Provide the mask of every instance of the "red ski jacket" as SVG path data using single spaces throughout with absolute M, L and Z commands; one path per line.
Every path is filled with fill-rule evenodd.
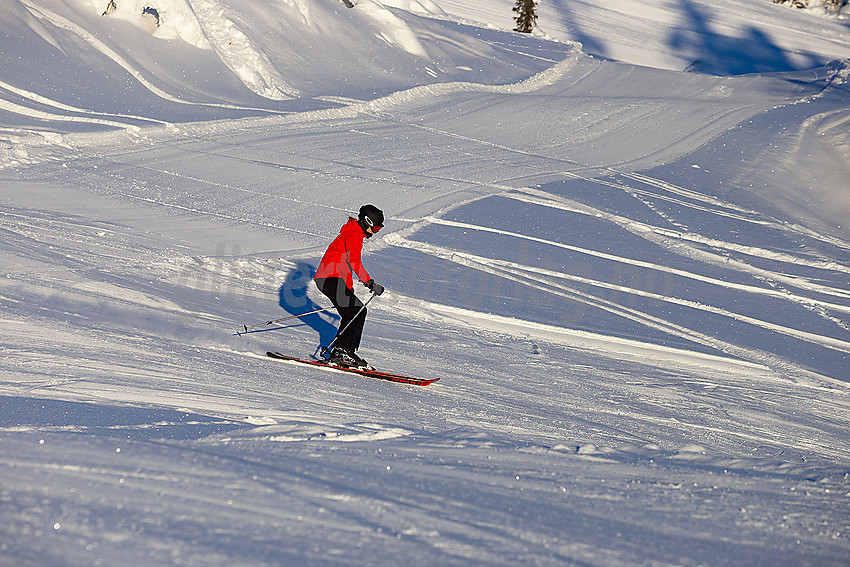
M 350 217 L 347 223 L 342 227 L 338 236 L 331 242 L 318 267 L 314 279 L 337 277 L 344 279 L 348 288 L 353 289 L 353 279 L 352 274 L 356 273 L 360 281 L 365 283 L 372 279 L 363 266 L 361 260 L 361 254 L 364 240 L 366 235 L 356 219 Z

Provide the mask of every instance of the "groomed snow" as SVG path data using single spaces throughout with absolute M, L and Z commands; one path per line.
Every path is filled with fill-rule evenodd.
M 0 565 L 178 565 L 770 565 L 845 566 L 850 555 L 850 230 L 850 96 L 848 20 L 752 0 L 720 5 L 706 1 L 622 0 L 611 6 L 582 0 L 542 3 L 536 35 L 512 33 L 510 2 L 361 0 L 351 10 L 336 0 L 155 0 L 151 2 L 79 0 L 0 0 L 0 266 Z M 362 355 L 381 369 L 441 379 L 424 389 L 272 361 L 267 349 L 309 356 L 333 338 L 338 319 L 329 313 L 243 331 L 244 327 L 328 306 L 309 279 L 322 253 L 349 214 L 368 201 L 387 212 L 386 228 L 365 246 L 365 266 L 388 291 L 370 304 Z M 157 8 L 159 28 L 141 19 L 145 7 Z

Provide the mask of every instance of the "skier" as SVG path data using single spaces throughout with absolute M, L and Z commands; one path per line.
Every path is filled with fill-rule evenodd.
M 333 344 L 333 348 L 327 355 L 329 361 L 344 367 L 368 367 L 368 363 L 356 353 L 360 343 L 367 310 L 364 305 L 356 296 L 353 289 L 353 273 L 374 295 L 381 295 L 385 289 L 373 280 L 363 266 L 361 260 L 361 253 L 365 238 L 370 238 L 383 227 L 384 213 L 374 205 L 368 204 L 361 207 L 357 219 L 350 217 L 340 230 L 339 235 L 332 241 L 318 266 L 314 280 L 319 290 L 330 299 L 341 318 L 339 330 Z

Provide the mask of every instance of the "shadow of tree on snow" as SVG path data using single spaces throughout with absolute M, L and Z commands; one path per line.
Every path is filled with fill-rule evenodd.
M 738 75 L 742 74 L 793 71 L 801 68 L 799 64 L 794 64 L 784 49 L 772 42 L 769 36 L 756 26 L 748 26 L 741 37 L 727 36 L 713 29 L 711 23 L 712 17 L 703 9 L 690 0 L 681 0 L 679 5 L 682 12 L 682 25 L 676 28 L 667 42 L 670 46 L 693 57 L 694 61 L 686 70 L 717 75 Z M 802 68 L 821 67 L 829 62 L 811 53 L 801 53 L 808 61 Z

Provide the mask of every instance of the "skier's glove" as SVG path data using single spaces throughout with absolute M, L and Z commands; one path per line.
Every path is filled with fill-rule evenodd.
M 374 294 L 379 296 L 383 293 L 385 288 L 379 284 L 377 284 L 372 278 L 364 285 Z

